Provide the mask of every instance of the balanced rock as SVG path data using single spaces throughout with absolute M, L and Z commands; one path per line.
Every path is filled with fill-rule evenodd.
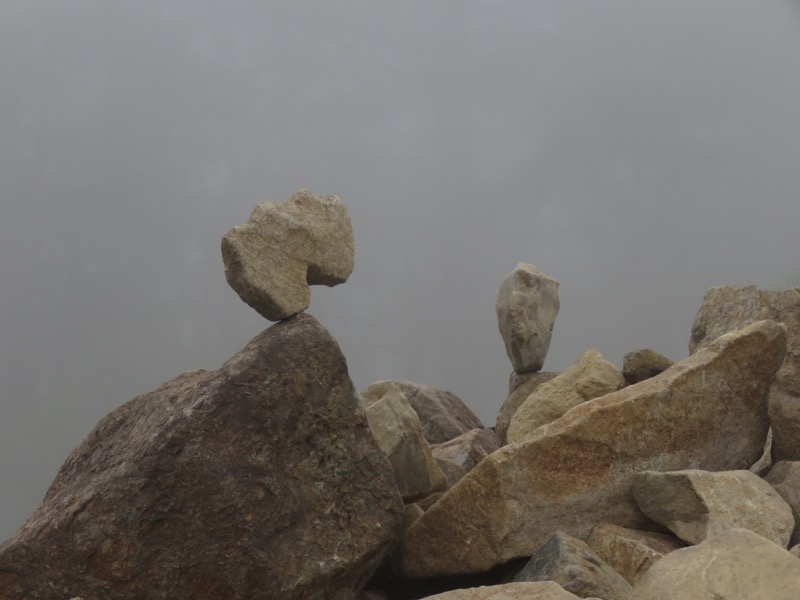
M 119 407 L 104 418 L 63 464 L 41 505 L 15 535 L 0 545 L 0 599 L 11 600 L 82 597 L 114 600 L 226 598 L 355 598 L 396 539 L 404 510 L 388 460 L 376 444 L 349 377 L 346 362 L 335 340 L 312 316 L 299 314 L 264 331 L 218 370 L 189 372 Z
M 622 373 L 615 367 L 603 358 L 602 354 L 596 350 L 589 350 L 582 355 L 575 364 L 558 376 L 538 387 L 521 405 L 512 418 L 506 435 L 508 443 L 516 443 L 523 440 L 539 427 L 556 420 L 572 408 L 586 401 L 600 397 L 622 388 L 625 383 Z
M 388 457 L 392 465 L 397 483 L 404 501 L 410 503 L 427 496 L 434 492 L 446 490 L 447 479 L 431 452 L 430 448 L 424 437 L 417 415 L 396 385 L 386 385 L 382 396 L 370 395 L 364 403 L 369 426 L 379 445 Z
M 710 535 L 730 529 L 740 528 L 750 530 L 783 547 L 787 548 L 794 526 L 794 520 L 791 508 L 767 482 L 748 470 L 711 472 L 695 469 L 668 472 L 646 471 L 637 474 L 633 480 L 633 493 L 639 507 L 647 516 L 666 527 L 681 539 L 691 544 L 697 544 Z
M 708 537 L 698 545 L 674 551 L 655 563 L 634 588 L 632 600 L 678 600 L 701 599 L 748 600 L 797 600 L 800 593 L 800 560 L 775 544 L 748 530 L 734 529 Z
M 550 344 L 553 326 L 560 307 L 558 295 L 558 281 L 548 276 L 535 266 L 527 263 L 519 263 L 513 272 L 504 279 L 499 290 L 496 302 L 496 309 L 499 329 L 505 345 L 506 351 L 515 371 L 519 373 L 540 371 L 542 367 Z
M 583 598 L 595 596 L 608 600 L 627 600 L 632 592 L 630 584 L 608 565 L 584 542 L 559 531 L 554 534 L 532 557 L 513 580 L 518 582 L 527 581 L 553 581 L 562 586 L 565 590 Z
M 770 394 L 769 411 L 773 432 L 773 461 L 790 460 L 800 460 L 800 287 L 777 291 L 761 290 L 754 286 L 741 287 L 733 286 L 709 288 L 693 324 L 689 348 L 692 353 L 699 350 L 719 336 L 759 320 L 768 319 L 787 325 L 787 345 L 785 362 L 776 375 L 776 384 Z
M 635 585 L 656 561 L 672 551 L 685 547 L 685 543 L 673 536 L 654 532 L 635 530 L 604 523 L 595 527 L 586 542 L 601 558 L 617 572 L 631 585 Z
M 429 444 L 438 444 L 448 441 L 476 428 L 483 428 L 483 424 L 464 402 L 453 393 L 428 385 L 424 385 L 406 381 L 384 380 L 375 383 L 362 390 L 361 395 L 365 402 L 369 403 L 371 398 L 382 396 L 387 388 L 399 388 L 417 414 L 425 437 Z
M 532 555 L 557 529 L 584 540 L 595 525 L 604 522 L 637 529 L 649 521 L 636 506 L 630 486 L 635 473 L 649 469 L 673 470 L 696 467 L 712 470 L 746 469 L 760 454 L 767 431 L 766 397 L 776 371 L 782 362 L 785 348 L 785 328 L 766 320 L 727 335 L 658 376 L 573 408 L 558 420 L 540 428 L 522 443 L 507 445 L 484 459 L 406 531 L 394 563 L 401 574 L 414 577 L 481 572 L 513 558 Z
M 549 582 L 527 582 L 511 583 L 493 586 L 486 586 L 475 588 L 458 589 L 426 597 L 422 600 L 576 600 L 580 597 L 568 592 L 556 583 L 551 581 Z
M 767 481 L 791 508 L 795 523 L 795 526 L 790 545 L 800 544 L 800 461 L 781 461 L 774 465 L 765 477 L 765 481 Z
M 347 280 L 354 267 L 354 242 L 351 222 L 346 207 L 337 197 L 328 195 L 317 197 L 306 190 L 299 190 L 282 205 L 264 201 L 256 206 L 246 224 L 233 227 L 222 237 L 222 254 L 227 282 L 242 299 L 266 319 L 277 321 L 301 312 L 310 305 L 310 292 L 308 285 L 334 286 Z
M 628 384 L 634 384 L 657 375 L 669 368 L 675 363 L 672 360 L 653 350 L 644 348 L 632 351 L 624 355 L 622 372 Z
M 447 460 L 461 467 L 465 472 L 469 471 L 487 456 L 498 449 L 499 445 L 496 435 L 485 429 L 476 428 L 458 437 L 443 443 L 432 445 L 431 450 L 435 458 Z
M 495 431 L 501 445 L 505 445 L 507 441 L 507 430 L 514 415 L 525 400 L 540 386 L 558 376 L 560 372 L 541 372 L 522 374 L 512 372 L 509 382 L 509 395 L 501 406 L 496 420 Z

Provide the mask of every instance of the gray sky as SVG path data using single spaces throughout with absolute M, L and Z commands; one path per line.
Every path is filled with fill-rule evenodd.
M 560 281 L 561 307 L 545 369 L 563 370 L 588 348 L 597 348 L 615 365 L 631 349 L 648 346 L 677 360 L 686 356 L 691 324 L 707 287 L 729 283 L 779 287 L 798 283 L 800 202 L 800 9 L 789 0 L 423 1 L 216 1 L 0 0 L 0 390 L 0 538 L 10 535 L 35 508 L 68 452 L 113 408 L 188 369 L 214 369 L 268 324 L 225 284 L 218 239 L 263 200 L 283 201 L 297 188 L 338 195 L 349 208 L 356 240 L 356 268 L 347 284 L 331 289 L 313 287 L 311 312 L 329 328 L 343 348 L 358 390 L 378 379 L 399 377 L 455 391 L 489 426 L 504 399 L 510 367 L 496 325 L 494 298 L 502 279 L 521 261 L 533 263 Z

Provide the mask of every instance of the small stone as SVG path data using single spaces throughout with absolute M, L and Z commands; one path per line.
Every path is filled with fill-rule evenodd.
M 499 444 L 495 435 L 484 429 L 476 428 L 452 440 L 431 446 L 431 451 L 436 458 L 449 461 L 460 467 L 464 472 L 468 472 L 487 456 L 499 448 Z
M 253 211 L 247 223 L 233 227 L 222 237 L 222 254 L 227 282 L 247 304 L 268 320 L 278 321 L 304 311 L 310 305 L 310 292 L 308 285 L 334 286 L 347 280 L 354 267 L 354 242 L 351 222 L 345 205 L 335 196 L 315 196 L 306 190 L 299 190 L 281 205 L 270 202 L 259 203 Z
M 651 349 L 638 349 L 626 354 L 623 360 L 623 374 L 626 380 L 630 384 L 635 384 L 655 376 L 666 370 L 674 364 L 670 359 Z

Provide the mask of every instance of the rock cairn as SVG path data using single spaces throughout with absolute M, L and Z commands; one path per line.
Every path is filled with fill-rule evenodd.
M 286 600 L 538 600 L 578 598 L 648 600 L 703 598 L 797 600 L 800 594 L 800 408 L 800 289 L 768 293 L 752 287 L 710 289 L 692 328 L 691 355 L 677 364 L 647 348 L 626 354 L 622 372 L 591 349 L 563 373 L 541 372 L 558 310 L 557 282 L 532 265 L 520 263 L 502 284 L 497 301 L 499 325 L 513 369 L 495 429 L 485 427 L 463 401 L 448 391 L 410 382 L 382 379 L 356 394 L 337 342 L 305 309 L 309 306 L 308 284 L 334 285 L 346 280 L 353 267 L 352 233 L 346 210 L 337 198 L 300 191 L 283 205 L 259 204 L 249 222 L 224 234 L 223 255 L 228 281 L 246 303 L 275 323 L 217 370 L 186 373 L 110 412 L 67 458 L 42 502 L 16 534 L 0 545 L 0 600 L 67 598 Z M 771 427 L 774 443 L 761 457 Z

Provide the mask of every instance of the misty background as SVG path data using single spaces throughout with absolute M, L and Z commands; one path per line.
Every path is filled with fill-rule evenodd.
M 436 385 L 456 393 L 490 426 L 506 395 L 510 366 L 497 328 L 494 303 L 500 282 L 521 261 L 533 263 L 560 282 L 561 307 L 544 370 L 563 370 L 591 347 L 619 367 L 627 351 L 648 346 L 676 360 L 686 357 L 691 325 L 707 287 L 731 284 L 779 288 L 800 284 L 800 9 L 789 0 L 424 1 L 216 1 L 0 0 L 0 539 L 11 535 L 37 505 L 67 455 L 108 411 L 189 369 L 214 369 L 268 325 L 226 285 L 219 247 L 222 233 L 245 220 L 259 201 L 283 202 L 298 188 L 340 196 L 350 212 L 356 241 L 356 267 L 348 283 L 334 288 L 313 287 L 310 310 L 339 340 L 358 390 L 379 379 L 396 378 Z

